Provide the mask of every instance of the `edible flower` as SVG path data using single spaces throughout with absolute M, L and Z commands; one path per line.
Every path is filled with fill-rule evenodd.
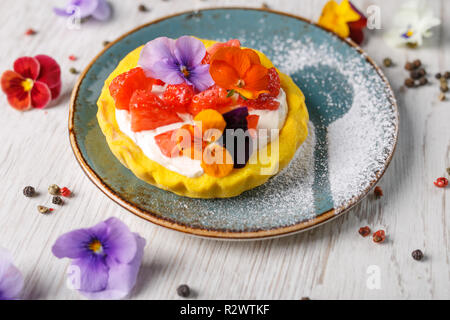
M 182 36 L 176 40 L 165 37 L 159 37 L 147 43 L 142 50 L 138 63 L 144 70 L 147 76 L 155 79 L 159 79 L 169 84 L 179 84 L 184 82 L 192 86 L 198 91 L 203 91 L 215 84 L 209 73 L 210 65 L 201 63 L 206 53 L 206 48 L 200 40 L 190 36 Z
M 398 46 L 407 45 L 412 47 L 421 46 L 424 38 L 428 38 L 432 36 L 432 32 L 430 30 L 434 27 L 438 26 L 441 22 L 438 18 L 434 16 L 433 11 L 428 5 L 426 1 L 414 0 L 404 4 L 396 14 L 394 18 L 394 25 L 392 29 L 385 34 L 385 39 L 388 44 L 392 46 Z
M 349 37 L 357 43 L 361 44 L 364 38 L 363 31 L 367 24 L 367 19 L 354 5 L 347 0 L 343 0 L 340 4 L 333 0 L 326 3 L 322 10 L 322 14 L 318 22 L 319 25 L 335 33 L 344 38 Z
M 53 254 L 58 258 L 72 258 L 71 269 L 75 278 L 70 279 L 79 292 L 90 299 L 119 299 L 125 297 L 135 285 L 137 276 L 142 260 L 144 247 L 147 242 L 136 233 L 132 233 L 126 225 L 117 218 L 111 218 L 90 228 L 75 230 L 62 235 L 58 238 L 52 248 Z
M 211 46 L 207 48 L 207 52 L 203 60 L 202 59 L 202 63 L 210 63 L 210 57 L 216 53 L 218 49 L 225 47 L 240 47 L 241 45 L 239 40 L 237 39 L 230 39 L 229 41 L 225 42 L 217 42 L 215 43 Z
M 106 0 L 70 0 L 64 8 L 54 8 L 54 11 L 57 15 L 66 17 L 73 16 L 80 19 L 86 18 L 91 16 L 97 20 L 104 21 L 108 19 L 111 15 L 111 8 Z
M 0 300 L 13 300 L 18 299 L 23 287 L 24 283 L 23 277 L 21 273 L 13 263 L 13 259 L 10 253 L 5 249 L 0 247 Z
M 215 54 L 211 57 L 210 72 L 212 77 L 216 84 L 228 90 L 232 90 L 238 93 L 248 99 L 255 99 L 262 93 L 267 93 L 269 82 L 268 69 L 263 66 L 257 53 L 250 49 L 244 49 L 236 47 L 222 47 L 217 50 Z
M 60 67 L 54 59 L 46 55 L 38 55 L 34 57 L 21 57 L 14 62 L 13 70 L 8 70 L 3 73 L 1 77 L 1 86 L 2 90 L 7 96 L 9 104 L 14 108 L 21 111 L 27 110 L 32 107 L 37 108 L 45 108 L 53 100 L 59 96 L 61 89 L 61 74 Z

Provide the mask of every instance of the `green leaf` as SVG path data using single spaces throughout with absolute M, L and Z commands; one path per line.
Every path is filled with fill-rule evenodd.
M 233 95 L 234 95 L 235 91 L 233 88 L 231 91 L 230 89 L 226 97 L 229 98 Z

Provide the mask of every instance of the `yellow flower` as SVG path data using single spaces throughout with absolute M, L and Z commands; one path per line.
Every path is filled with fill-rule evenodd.
M 350 36 L 350 30 L 348 24 L 350 22 L 354 22 L 360 20 L 360 15 L 353 9 L 348 0 L 343 0 L 339 5 L 336 1 L 332 0 L 327 2 L 322 11 L 321 17 L 319 19 L 318 24 L 323 27 L 329 30 L 334 32 L 340 36 L 344 38 Z

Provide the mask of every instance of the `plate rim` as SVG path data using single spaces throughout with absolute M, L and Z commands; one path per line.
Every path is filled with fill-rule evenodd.
M 381 69 L 368 54 L 349 38 L 343 38 L 311 21 L 303 17 L 280 11 L 260 8 L 236 7 L 216 7 L 185 11 L 161 17 L 132 29 L 107 45 L 94 57 L 79 76 L 73 89 L 70 100 L 68 128 L 70 144 L 79 165 L 91 181 L 109 198 L 132 213 L 157 225 L 187 234 L 211 239 L 226 240 L 258 240 L 291 235 L 312 229 L 343 215 L 362 200 L 383 176 L 390 164 L 396 149 L 398 141 L 399 121 L 399 111 L 394 92 L 389 82 Z M 215 10 L 240 10 L 268 12 L 300 20 L 320 28 L 350 46 L 366 59 L 374 68 L 391 93 L 391 102 L 396 118 L 393 149 L 388 156 L 383 167 L 365 190 L 355 197 L 346 205 L 328 210 L 312 219 L 298 222 L 293 225 L 253 231 L 229 231 L 188 226 L 160 216 L 154 212 L 144 210 L 120 197 L 115 191 L 108 187 L 89 165 L 83 156 L 78 144 L 74 127 L 75 103 L 77 99 L 80 87 L 86 75 L 95 63 L 110 47 L 119 42 L 131 34 L 151 25 L 168 19 L 186 14 Z

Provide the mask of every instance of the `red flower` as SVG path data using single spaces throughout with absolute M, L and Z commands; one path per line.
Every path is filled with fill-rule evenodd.
M 37 108 L 45 108 L 50 102 L 59 96 L 61 89 L 61 74 L 60 67 L 54 59 L 45 55 L 38 55 L 34 57 L 22 57 L 16 60 L 13 67 L 14 71 L 10 70 L 5 71 L 1 77 L 1 86 L 2 90 L 7 96 L 9 104 L 14 108 L 21 111 L 27 110 L 32 107 Z
M 364 29 L 366 28 L 367 24 L 367 19 L 364 14 L 360 11 L 350 2 L 350 4 L 354 11 L 355 11 L 360 15 L 360 19 L 358 21 L 350 22 L 348 24 L 350 31 L 350 38 L 359 45 L 363 42 L 364 38 Z

